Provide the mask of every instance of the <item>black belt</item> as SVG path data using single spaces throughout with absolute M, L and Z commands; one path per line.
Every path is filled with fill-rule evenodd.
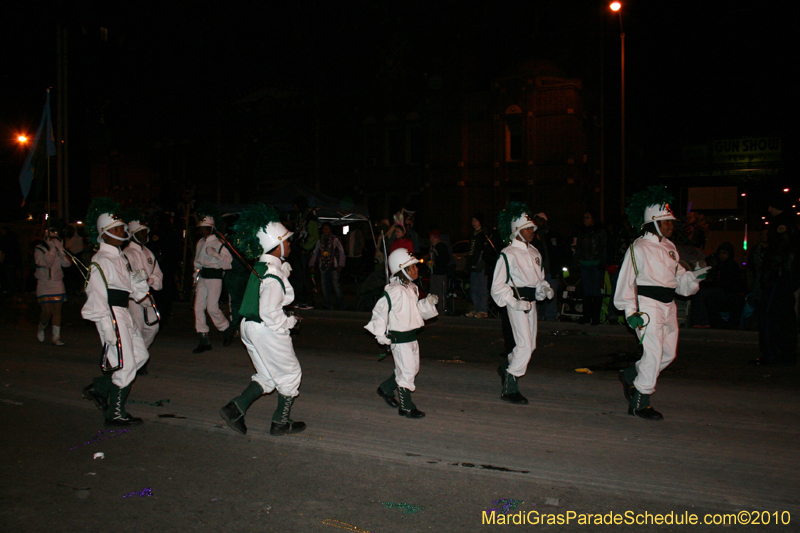
M 123 307 L 126 308 L 128 307 L 128 302 L 130 295 L 130 293 L 126 291 L 114 289 L 107 289 L 108 296 L 108 300 L 109 306 Z
M 518 299 L 524 299 L 527 301 L 536 301 L 536 287 L 523 287 L 517 289 L 518 293 L 519 293 L 518 298 L 515 292 L 515 296 Z
M 388 336 L 394 344 L 399 344 L 413 342 L 417 340 L 417 335 L 418 329 L 414 329 L 407 331 L 395 331 L 391 330 L 388 332 Z
M 200 276 L 205 279 L 223 279 L 223 269 L 219 268 L 214 268 L 202 267 L 200 271 Z
M 639 296 L 644 296 L 667 304 L 673 302 L 675 297 L 675 289 L 671 288 L 656 286 L 638 286 L 637 288 Z

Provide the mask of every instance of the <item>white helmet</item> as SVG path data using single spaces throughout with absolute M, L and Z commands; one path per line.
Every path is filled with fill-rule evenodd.
M 147 231 L 148 238 L 150 230 L 148 227 L 137 220 L 133 220 L 128 223 L 128 229 L 130 234 L 135 241 L 141 244 L 145 244 L 140 242 L 136 239 L 135 234 L 143 230 Z M 145 242 L 146 244 L 147 240 L 146 238 Z
M 260 245 L 263 249 L 263 253 L 268 253 L 278 246 L 281 245 L 281 259 L 285 259 L 285 250 L 282 244 L 289 240 L 294 233 L 289 231 L 284 225 L 278 222 L 270 222 L 266 227 L 259 230 L 256 235 Z
M 528 213 L 523 213 L 522 216 L 511 222 L 511 240 L 513 241 L 517 236 L 522 229 L 529 228 L 533 228 L 535 232 L 537 227 Z
M 390 254 L 388 259 L 390 272 L 393 275 L 411 265 L 419 263 L 419 260 L 414 257 L 406 248 L 398 248 Z
M 209 227 L 213 228 L 215 226 L 215 222 L 213 217 L 211 216 L 205 216 L 199 224 L 198 222 L 198 227 Z
M 98 242 L 104 242 L 103 235 L 106 234 L 109 229 L 120 226 L 126 226 L 124 222 L 115 215 L 104 213 L 97 218 Z M 128 231 L 126 227 L 126 237 L 129 237 Z
M 669 204 L 654 204 L 645 208 L 642 227 L 649 222 L 653 222 L 671 220 L 677 220 L 670 208 Z M 655 227 L 658 227 L 657 223 Z

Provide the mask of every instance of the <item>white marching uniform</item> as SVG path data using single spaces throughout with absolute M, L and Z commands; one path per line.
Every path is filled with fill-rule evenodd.
M 528 364 L 535 349 L 538 329 L 537 314 L 535 302 L 531 304 L 530 311 L 518 310 L 520 306 L 514 287 L 519 291 L 527 293 L 533 292 L 536 300 L 540 301 L 553 296 L 553 291 L 545 277 L 541 256 L 538 250 L 528 243 L 516 239 L 503 249 L 495 267 L 491 288 L 491 295 L 498 307 L 507 307 L 516 347 L 508 356 L 508 373 L 516 377 L 525 375 Z M 509 263 L 507 268 L 503 254 Z
M 110 364 L 114 366 L 118 365 L 117 340 L 112 320 L 107 288 L 128 292 L 132 298 L 142 299 L 147 293 L 146 279 L 137 279 L 126 258 L 118 248 L 101 242 L 98 252 L 94 255 L 90 269 L 90 275 L 86 289 L 87 300 L 81 312 L 83 318 L 95 322 L 102 344 L 108 344 L 107 356 Z M 147 362 L 149 355 L 141 334 L 134 325 L 127 307 L 114 306 L 113 313 L 116 318 L 122 347 L 123 366 L 112 374 L 111 382 L 121 389 L 131 384 L 136 375 L 136 371 Z M 98 264 L 102 270 L 102 276 L 97 268 Z
M 380 344 L 388 344 L 387 331 L 400 332 L 406 332 L 415 331 L 424 326 L 424 321 L 437 316 L 438 312 L 429 299 L 420 300 L 417 287 L 414 283 L 404 283 L 394 277 L 384 289 L 391 302 L 384 296 L 379 299 L 373 309 L 371 321 L 364 328 L 375 336 Z M 392 343 L 391 348 L 395 366 L 395 378 L 397 386 L 415 392 L 414 378 L 419 371 L 419 346 L 417 340 L 409 342 Z
M 220 331 L 224 331 L 231 325 L 219 307 L 219 300 L 222 289 L 222 278 L 216 279 L 203 278 L 202 273 L 196 284 L 194 308 L 196 333 L 209 333 L 205 314 L 207 310 L 215 326 Z M 231 269 L 232 257 L 230 253 L 217 236 L 212 234 L 199 240 L 197 244 L 194 264 L 195 270 L 205 268 L 227 270 Z
M 37 245 L 34 252 L 34 258 L 36 266 L 35 277 L 37 281 L 37 296 L 41 303 L 58 302 L 63 301 L 66 292 L 63 280 L 64 276 L 62 267 L 68 267 L 72 264 L 70 258 L 66 256 L 59 241 L 51 241 L 53 244 Z
M 643 357 L 636 364 L 637 376 L 633 383 L 640 393 L 648 395 L 654 393 L 657 379 L 660 373 L 675 359 L 678 339 L 677 307 L 674 301 L 666 303 L 638 294 L 638 287 L 651 287 L 669 289 L 682 296 L 690 296 L 698 292 L 700 281 L 693 272 L 685 270 L 679 263 L 679 255 L 675 246 L 671 241 L 648 232 L 633 242 L 632 247 L 635 263 L 632 259 L 630 249 L 626 254 L 620 270 L 614 301 L 615 306 L 625 312 L 626 319 L 639 310 L 649 316 L 649 322 L 644 317 L 645 329 L 636 329 L 637 336 L 642 339 Z
M 123 252 L 128 259 L 134 271 L 143 270 L 147 273 L 147 283 L 150 289 L 156 291 L 161 290 L 163 286 L 163 274 L 153 252 L 146 247 L 134 242 L 130 242 Z M 128 306 L 134 325 L 141 333 L 147 348 L 151 346 L 159 330 L 159 324 L 147 325 L 144 318 L 147 312 L 148 321 L 153 322 L 157 318 L 150 299 L 146 298 L 139 303 L 131 299 Z
M 261 323 L 244 318 L 240 327 L 240 333 L 257 373 L 251 379 L 259 384 L 265 393 L 271 393 L 276 388 L 281 395 L 292 397 L 298 396 L 302 375 L 301 368 L 293 348 L 290 331 L 297 321 L 297 316 L 287 316 L 283 308 L 294 300 L 294 291 L 288 279 L 291 268 L 280 259 L 271 255 L 265 254 L 258 259 L 262 263 L 267 263 L 268 267 L 266 274 L 276 277 L 264 277 L 259 284 L 259 315 Z

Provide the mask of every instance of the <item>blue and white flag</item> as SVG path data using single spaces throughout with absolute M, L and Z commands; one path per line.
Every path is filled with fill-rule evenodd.
M 41 178 L 46 177 L 48 157 L 56 156 L 56 149 L 52 126 L 50 107 L 50 92 L 48 88 L 46 101 L 41 120 L 30 150 L 22 169 L 19 179 L 23 197 L 22 205 L 24 205 L 30 191 L 34 178 Z M 46 127 L 46 146 L 39 147 L 39 145 L 42 134 Z

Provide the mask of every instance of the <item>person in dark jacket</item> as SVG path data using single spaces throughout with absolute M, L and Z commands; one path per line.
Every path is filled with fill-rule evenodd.
M 738 326 L 740 313 L 743 306 L 745 289 L 742 273 L 734 257 L 734 248 L 730 242 L 724 242 L 718 248 L 715 254 L 707 258 L 707 263 L 714 268 L 702 285 L 697 297 L 702 296 L 712 328 L 725 329 Z
M 759 365 L 779 364 L 788 365 L 795 365 L 797 361 L 797 346 L 798 328 L 795 307 L 795 294 L 800 286 L 800 236 L 788 194 L 779 191 L 770 199 L 768 210 L 771 217 L 767 239 L 767 245 L 761 269 L 761 298 L 759 306 L 759 340 L 761 357 L 751 363 Z
M 497 256 L 489 242 L 489 238 L 483 227 L 483 213 L 474 213 L 471 222 L 474 231 L 470 241 L 470 245 L 466 265 L 467 270 L 470 274 L 470 294 L 473 304 L 473 309 L 465 316 L 477 318 L 488 318 L 488 265 L 493 264 Z
M 584 226 L 577 236 L 576 249 L 574 258 L 579 267 L 583 292 L 583 316 L 581 323 L 599 324 L 601 307 L 602 289 L 607 258 L 607 239 L 605 231 L 601 223 L 592 212 L 586 211 L 583 217 Z

